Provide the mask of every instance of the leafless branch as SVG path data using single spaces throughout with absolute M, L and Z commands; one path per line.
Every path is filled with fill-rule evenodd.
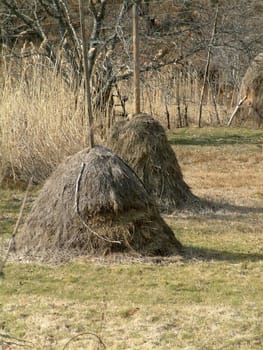
M 64 1 L 63 0 L 59 0 L 60 3 L 65 15 L 65 18 L 67 22 L 67 26 L 69 29 L 71 33 L 74 43 L 75 46 L 77 50 L 79 60 L 81 57 L 81 46 L 80 41 L 74 28 L 71 21 L 69 14 L 68 9 Z
M 63 350 L 65 350 L 71 342 L 75 341 L 76 340 L 81 337 L 85 336 L 86 335 L 95 337 L 97 340 L 99 345 L 100 345 L 106 350 L 106 346 L 104 342 L 102 340 L 100 336 L 95 333 L 91 332 L 84 332 L 79 334 L 78 334 L 74 336 L 64 345 Z

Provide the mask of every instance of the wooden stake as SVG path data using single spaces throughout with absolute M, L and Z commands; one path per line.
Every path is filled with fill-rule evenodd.
M 88 120 L 89 126 L 89 143 L 91 148 L 95 147 L 94 146 L 94 139 L 93 120 L 93 116 L 92 105 L 90 87 L 90 79 L 88 67 L 88 53 L 87 51 L 88 43 L 85 26 L 84 17 L 84 9 L 83 0 L 79 0 L 79 6 L 80 24 L 81 30 L 82 44 L 82 48 L 83 64 L 84 68 L 85 90 L 85 95 L 86 103 L 85 112 Z
M 134 3 L 133 8 L 133 51 L 134 71 L 134 111 L 136 114 L 140 113 L 140 77 L 139 56 L 139 48 L 138 27 L 138 7 L 136 3 Z

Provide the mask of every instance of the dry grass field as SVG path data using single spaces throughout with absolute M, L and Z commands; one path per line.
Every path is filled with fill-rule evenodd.
M 0 280 L 0 349 L 15 349 L 22 348 L 60 350 L 64 349 L 159 350 L 177 349 L 198 350 L 261 350 L 263 345 L 263 154 L 262 146 L 263 138 L 262 129 L 190 128 L 169 132 L 169 139 L 175 150 L 186 181 L 196 195 L 210 201 L 212 210 L 206 209 L 199 213 L 190 211 L 178 212 L 165 218 L 185 247 L 184 256 L 178 258 L 154 259 L 131 259 L 118 256 L 107 258 L 82 258 L 63 265 L 56 266 L 36 264 L 18 260 L 13 255 L 5 268 L 5 275 Z M 0 193 L 0 255 L 4 256 L 6 241 L 12 232 L 24 193 L 21 189 L 11 189 L 1 188 Z M 27 206 L 28 210 L 38 190 L 32 189 Z

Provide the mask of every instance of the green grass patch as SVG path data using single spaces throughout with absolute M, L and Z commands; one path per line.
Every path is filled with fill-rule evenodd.
M 144 344 L 153 349 L 166 349 L 168 345 L 177 348 L 194 345 L 202 346 L 203 342 L 208 342 L 206 349 L 218 348 L 223 338 L 225 343 L 230 349 L 240 345 L 244 349 L 256 349 L 254 341 L 263 341 L 260 318 L 263 314 L 263 303 L 262 299 L 263 287 L 261 279 L 263 272 L 263 261 L 248 261 L 244 264 L 242 259 L 233 263 L 217 260 L 197 260 L 193 259 L 166 266 L 150 265 L 98 265 L 87 263 L 71 263 L 61 266 L 51 267 L 36 265 L 23 265 L 9 264 L 6 269 L 6 278 L 1 280 L 0 296 L 1 304 L 0 324 L 3 331 L 28 338 L 28 328 L 32 329 L 42 340 L 42 346 L 51 334 L 56 340 L 55 350 L 60 340 L 67 340 L 70 334 L 87 331 L 98 332 L 103 329 L 103 338 L 111 350 L 115 345 L 115 337 L 119 338 L 119 349 L 138 349 Z M 235 342 L 231 336 L 234 332 L 237 337 Z M 53 329 L 54 323 L 59 329 Z
M 0 238 L 5 238 L 10 236 L 13 231 L 15 224 L 17 220 L 22 203 L 25 193 L 23 189 L 19 188 L 12 189 L 7 187 L 3 188 L 0 187 Z M 24 216 L 28 213 L 32 205 L 32 203 L 37 194 L 39 187 L 32 187 L 30 191 L 24 211 Z

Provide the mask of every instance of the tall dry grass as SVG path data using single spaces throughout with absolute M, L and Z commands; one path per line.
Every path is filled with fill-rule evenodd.
M 61 77 L 56 67 L 51 69 L 49 62 L 39 56 L 32 56 L 19 62 L 15 60 L 3 63 L 0 93 L 0 161 L 1 179 L 10 177 L 18 181 L 28 181 L 32 176 L 34 182 L 38 183 L 43 181 L 63 158 L 80 150 L 88 144 L 88 136 L 87 123 L 84 117 L 83 97 L 80 92 L 78 100 L 70 87 Z
M 41 47 L 36 51 L 32 45 L 27 50 L 28 58 L 1 60 L 0 67 L 2 74 L 0 80 L 0 181 L 10 178 L 16 181 L 27 182 L 32 176 L 34 182 L 41 183 L 64 158 L 82 149 L 88 145 L 88 123 L 84 115 L 84 108 L 83 87 L 75 93 L 73 87 L 74 79 L 66 83 L 59 69 L 64 64 L 53 65 L 45 58 L 35 52 L 41 52 Z M 167 127 L 167 111 L 169 115 L 171 128 L 186 126 L 185 115 L 189 126 L 197 126 L 201 82 L 196 71 L 193 67 L 187 67 L 183 70 L 168 67 L 161 71 L 147 72 L 141 76 L 142 111 L 157 117 L 163 125 Z M 228 95 L 224 92 L 222 96 L 219 88 L 217 92 L 208 86 L 205 97 L 203 109 L 202 125 L 218 125 L 217 112 L 221 123 L 225 124 L 236 101 L 235 96 L 235 91 Z M 95 115 L 95 138 L 102 143 L 101 136 L 114 121 L 109 121 L 108 116 L 100 115 Z M 126 108 L 128 113 L 133 113 L 133 94 L 132 81 L 119 83 L 121 94 L 129 96 Z M 115 106 L 115 120 L 118 118 L 118 106 Z M 181 115 L 181 126 L 179 122 L 179 111 Z M 224 86 L 224 80 L 218 84 Z M 118 97 L 115 103 L 119 104 Z

